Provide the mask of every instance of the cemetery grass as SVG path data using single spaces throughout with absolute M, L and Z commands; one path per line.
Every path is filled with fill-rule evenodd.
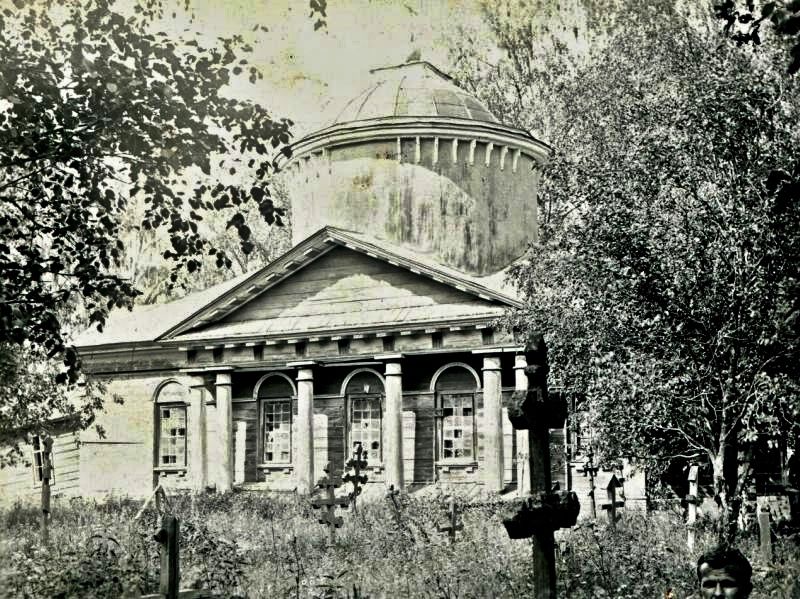
M 171 497 L 171 509 L 181 520 L 181 588 L 210 588 L 224 597 L 446 597 L 523 597 L 531 595 L 530 546 L 528 540 L 508 540 L 498 508 L 473 506 L 461 515 L 464 526 L 453 543 L 436 529 L 445 523 L 443 497 L 400 495 L 398 511 L 386 499 L 360 500 L 357 511 L 342 511 L 344 522 L 333 541 L 307 502 L 292 495 L 268 496 L 255 493 Z M 143 502 L 131 500 L 92 501 L 75 499 L 55 501 L 48 548 L 42 547 L 39 538 L 39 511 L 19 505 L 0 511 L 0 597 L 115 597 L 157 591 L 158 550 L 153 538 L 159 515 L 150 507 L 134 522 Z M 660 513 L 647 517 L 627 514 L 614 531 L 603 523 L 580 523 L 575 529 L 558 533 L 558 574 L 560 597 L 686 597 L 695 590 L 694 569 L 697 554 L 712 543 L 709 529 L 700 531 L 695 555 L 685 547 L 685 528 L 678 514 Z M 755 597 L 800 597 L 800 560 L 795 537 L 778 539 L 774 564 L 768 568 L 757 562 L 756 539 L 744 534 L 742 548 L 755 564 Z

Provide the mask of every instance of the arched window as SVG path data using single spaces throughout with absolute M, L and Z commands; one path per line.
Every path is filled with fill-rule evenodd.
M 370 369 L 362 369 L 353 372 L 347 377 L 343 386 L 343 390 L 348 408 L 348 446 L 351 452 L 355 451 L 360 443 L 363 450 L 363 454 L 371 466 L 382 463 L 382 417 L 384 393 L 384 382 L 379 373 Z
M 444 367 L 437 372 L 432 383 L 436 393 L 437 413 L 439 417 L 438 435 L 438 460 L 477 461 L 477 451 L 476 417 L 478 382 L 477 373 L 466 364 L 454 363 Z
M 275 373 L 264 377 L 257 383 L 255 393 L 259 408 L 260 420 L 260 463 L 264 465 L 287 464 L 292 463 L 292 399 L 296 394 L 294 386 L 290 379 L 283 374 Z
M 156 429 L 156 468 L 168 470 L 172 469 L 181 470 L 187 466 L 187 405 L 189 401 L 187 388 L 174 380 L 163 385 L 158 391 L 156 398 L 156 414 L 157 418 Z

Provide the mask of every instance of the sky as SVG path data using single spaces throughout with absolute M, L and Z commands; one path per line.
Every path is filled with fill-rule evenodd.
M 369 69 L 401 63 L 415 50 L 419 50 L 422 57 L 447 71 L 450 66 L 443 35 L 460 23 L 481 27 L 477 0 L 328 0 L 327 27 L 315 31 L 307 0 L 192 0 L 196 20 L 191 25 L 179 14 L 176 20 L 167 14 L 163 26 L 178 29 L 188 26 L 204 35 L 227 35 L 242 33 L 254 40 L 253 63 L 262 69 L 265 79 L 252 86 L 245 77 L 230 88 L 233 95 L 257 100 L 276 116 L 289 117 L 296 123 L 295 135 L 321 128 L 348 101 L 368 86 Z M 268 33 L 251 33 L 255 25 L 266 25 Z

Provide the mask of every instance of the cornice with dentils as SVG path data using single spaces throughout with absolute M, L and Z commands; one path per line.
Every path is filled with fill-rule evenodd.
M 541 165 L 547 164 L 552 148 L 547 144 L 538 140 L 529 132 L 501 124 L 460 118 L 432 116 L 406 117 L 398 117 L 392 116 L 337 124 L 308 135 L 291 146 L 293 157 L 285 160 L 281 167 L 285 168 L 303 157 L 334 146 L 377 140 L 415 137 L 428 138 L 437 137 L 470 141 L 475 140 L 518 149 Z

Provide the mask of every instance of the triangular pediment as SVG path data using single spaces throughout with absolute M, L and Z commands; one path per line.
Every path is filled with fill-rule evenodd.
M 201 310 L 161 338 L 189 342 L 300 337 L 351 332 L 414 328 L 462 322 L 486 322 L 501 316 L 506 308 L 517 305 L 514 300 L 449 271 L 430 266 L 405 254 L 395 253 L 337 229 L 325 228 L 288 252 L 283 256 Z

